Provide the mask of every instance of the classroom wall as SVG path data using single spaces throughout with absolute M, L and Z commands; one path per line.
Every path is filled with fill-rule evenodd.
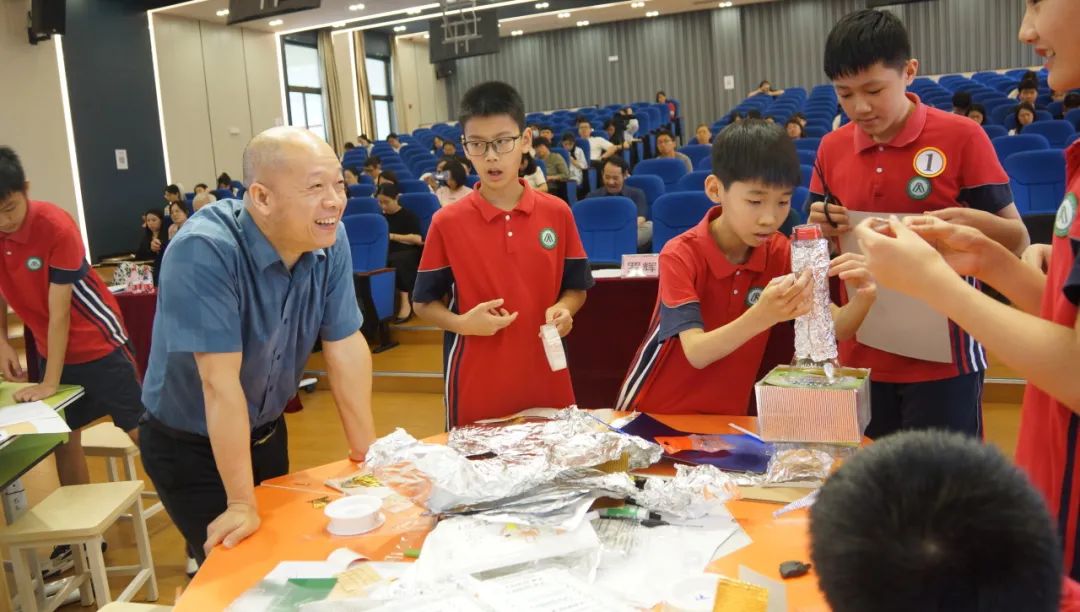
M 356 76 L 354 70 L 355 60 L 351 58 L 354 51 L 352 43 L 352 33 L 332 34 L 333 56 L 339 84 L 338 101 L 340 110 L 341 134 L 348 141 L 355 142 L 361 131 L 358 126 Z
M 220 172 L 228 172 L 235 180 L 242 180 L 241 158 L 244 146 L 257 133 L 282 122 L 281 87 L 278 71 L 276 37 L 272 34 L 163 14 L 155 14 L 153 19 L 171 182 L 179 182 L 188 192 L 200 181 L 211 185 Z
M 429 62 L 429 44 L 425 39 L 397 39 L 394 44 L 393 79 L 395 88 L 394 92 L 398 131 L 407 132 L 445 120 L 449 113 L 447 102 L 447 90 L 445 81 L 436 78 L 434 65 Z
M 56 41 L 44 41 L 35 46 L 28 44 L 26 29 L 27 2 L 23 0 L 0 0 L 0 72 L 0 80 L 8 91 L 0 105 L 0 144 L 12 147 L 20 157 L 31 184 L 31 198 L 52 202 L 64 208 L 77 220 L 75 189 L 64 120 L 56 45 Z
M 845 14 L 866 5 L 865 0 L 788 0 L 559 30 L 503 39 L 500 53 L 457 60 L 457 72 L 447 79 L 449 117 L 454 116 L 459 98 L 471 85 L 494 79 L 507 81 L 519 89 L 530 112 L 617 102 L 651 101 L 656 90 L 662 89 L 682 103 L 687 125 L 717 120 L 765 78 L 778 87 L 809 87 L 825 82 L 822 66 L 823 44 L 833 24 Z M 909 26 L 915 56 L 921 60 L 923 75 L 1025 66 L 1038 63 L 1033 53 L 1016 39 L 1024 8 L 1019 0 L 937 0 L 889 7 Z M 724 89 L 723 76 L 735 76 L 734 90 Z M 607 59 L 613 55 L 620 59 L 613 63 Z

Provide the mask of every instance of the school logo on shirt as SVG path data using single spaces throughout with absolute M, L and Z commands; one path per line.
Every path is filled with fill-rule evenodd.
M 759 300 L 763 292 L 764 287 L 753 287 L 748 291 L 745 303 L 747 307 L 751 307 L 755 305 Z
M 539 239 L 541 246 L 548 250 L 554 249 L 558 242 L 558 238 L 554 229 L 549 227 L 541 230 L 539 234 Z
M 909 197 L 915 200 L 924 200 L 931 194 L 932 188 L 930 180 L 922 176 L 915 176 L 907 183 L 907 193 Z
M 1058 210 L 1055 221 L 1054 232 L 1057 237 L 1066 237 L 1076 217 L 1078 203 L 1077 196 L 1072 193 L 1068 193 L 1063 200 Z
M 914 170 L 923 177 L 928 178 L 934 178 L 941 175 L 945 171 L 947 164 L 947 159 L 943 152 L 939 149 L 934 147 L 927 147 L 920 150 L 916 155 L 913 161 Z
M 41 269 L 43 265 L 42 259 L 38 257 L 30 257 L 26 262 L 26 266 L 28 270 L 33 271 L 37 271 Z

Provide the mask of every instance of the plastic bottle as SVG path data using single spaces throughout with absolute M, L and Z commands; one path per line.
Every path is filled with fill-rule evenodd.
M 830 262 L 828 243 L 818 224 L 807 224 L 794 227 L 791 245 L 791 271 L 798 276 L 805 268 L 810 270 L 813 283 L 813 303 L 810 312 L 795 319 L 795 350 L 794 365 L 824 367 L 830 378 L 838 356 L 834 324 L 832 316 L 828 277 Z

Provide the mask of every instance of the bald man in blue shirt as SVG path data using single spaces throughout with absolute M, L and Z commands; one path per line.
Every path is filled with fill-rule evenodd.
M 140 444 L 144 465 L 166 509 L 200 563 L 215 545 L 235 546 L 260 526 L 253 487 L 260 481 L 288 473 L 287 435 L 282 411 L 296 390 L 306 361 L 320 337 L 330 383 L 353 460 L 361 462 L 375 434 L 371 412 L 371 355 L 359 328 L 362 321 L 355 295 L 349 245 L 340 219 L 347 199 L 340 163 L 330 146 L 306 130 L 282 126 L 258 134 L 244 150 L 244 182 L 247 188 L 243 201 L 227 199 L 201 209 L 173 239 L 162 263 L 151 353 L 142 397 L 148 410 L 140 425 Z

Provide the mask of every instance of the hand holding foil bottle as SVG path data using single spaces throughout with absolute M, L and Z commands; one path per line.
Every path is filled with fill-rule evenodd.
M 757 316 L 769 327 L 782 322 L 789 321 L 810 312 L 813 287 L 813 280 L 810 272 L 806 271 L 800 274 L 790 274 L 773 278 L 764 289 L 750 311 Z
M 798 366 L 810 366 L 825 367 L 827 375 L 836 364 L 838 353 L 832 312 L 828 278 L 830 265 L 829 246 L 822 233 L 821 227 L 815 224 L 799 225 L 794 228 L 791 245 L 791 266 L 794 274 L 802 274 L 808 271 L 812 280 L 812 301 L 810 311 L 795 319 L 795 349 L 794 364 Z

